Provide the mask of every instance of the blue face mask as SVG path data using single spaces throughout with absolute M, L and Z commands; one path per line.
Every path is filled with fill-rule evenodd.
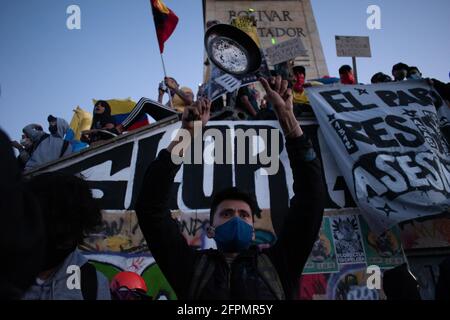
M 237 216 L 233 218 L 215 229 L 215 240 L 217 244 L 218 249 L 224 252 L 228 253 L 232 253 L 239 252 L 246 249 L 250 246 L 252 240 L 253 232 L 253 227 Z

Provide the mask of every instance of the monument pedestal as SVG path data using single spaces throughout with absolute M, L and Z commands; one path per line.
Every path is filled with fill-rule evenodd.
M 254 15 L 258 23 L 258 34 L 263 48 L 267 48 L 273 45 L 272 38 L 278 43 L 294 38 L 300 37 L 308 51 L 307 56 L 298 57 L 295 61 L 305 66 L 308 79 L 318 78 L 328 75 L 328 71 L 321 43 L 310 0 L 279 0 L 275 1 L 259 0 L 250 1 L 228 0 L 203 0 L 204 19 L 205 25 L 209 21 L 217 20 L 222 23 L 230 23 L 231 19 L 241 16 L 245 16 L 250 14 Z M 250 8 L 254 10 L 252 13 L 248 13 Z

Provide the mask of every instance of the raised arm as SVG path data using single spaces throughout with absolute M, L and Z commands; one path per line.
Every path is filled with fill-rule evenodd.
M 294 196 L 291 202 L 290 208 L 277 242 L 269 251 L 273 262 L 281 277 L 285 277 L 292 280 L 300 276 L 319 231 L 323 215 L 325 192 L 320 162 L 315 153 L 310 140 L 304 134 L 293 113 L 292 96 L 292 90 L 288 88 L 287 81 L 282 81 L 281 76 L 270 80 L 260 79 L 267 93 L 266 97 L 273 105 L 286 139 L 286 147 L 293 175 L 294 185 L 293 184 Z
M 189 247 L 176 222 L 171 216 L 169 208 L 169 200 L 174 178 L 180 167 L 173 160 L 183 155 L 183 150 L 190 144 L 190 139 L 186 140 L 187 134 L 191 135 L 194 127 L 194 122 L 189 120 L 188 113 L 195 114 L 193 118 L 197 120 L 201 118 L 199 110 L 203 107 L 209 118 L 209 108 L 210 104 L 199 103 L 194 107 L 187 107 L 183 115 L 181 135 L 177 136 L 167 149 L 162 150 L 154 161 L 150 165 L 146 172 L 141 191 L 136 204 L 136 211 L 140 227 L 150 250 L 158 265 L 178 296 L 184 296 L 189 287 L 192 272 L 194 267 L 195 251 Z

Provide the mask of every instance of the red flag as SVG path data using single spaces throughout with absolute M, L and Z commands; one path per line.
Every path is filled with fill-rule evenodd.
M 157 34 L 160 50 L 162 54 L 164 50 L 164 43 L 167 41 L 174 31 L 178 23 L 178 17 L 160 0 L 151 0 L 152 10 Z

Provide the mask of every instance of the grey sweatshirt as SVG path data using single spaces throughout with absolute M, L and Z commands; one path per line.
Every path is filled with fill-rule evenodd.
M 25 166 L 25 171 L 31 170 L 40 166 L 46 163 L 59 159 L 63 147 L 64 141 L 64 137 L 69 127 L 68 123 L 63 119 L 57 117 L 57 123 L 58 131 L 55 135 L 51 135 L 47 138 L 42 141 L 33 153 L 31 157 L 28 161 Z M 62 156 L 65 156 L 72 153 L 72 149 L 70 145 L 68 145 L 67 149 Z
M 41 285 L 36 282 L 29 288 L 22 298 L 24 300 L 83 300 L 83 297 L 81 289 L 69 289 L 67 284 L 68 280 L 74 273 L 67 273 L 69 266 L 76 265 L 80 267 L 86 263 L 87 259 L 82 255 L 78 249 L 75 249 L 65 260 L 61 267 L 49 278 L 44 281 Z M 101 273 L 97 271 L 97 300 L 109 300 L 111 299 L 108 279 Z

